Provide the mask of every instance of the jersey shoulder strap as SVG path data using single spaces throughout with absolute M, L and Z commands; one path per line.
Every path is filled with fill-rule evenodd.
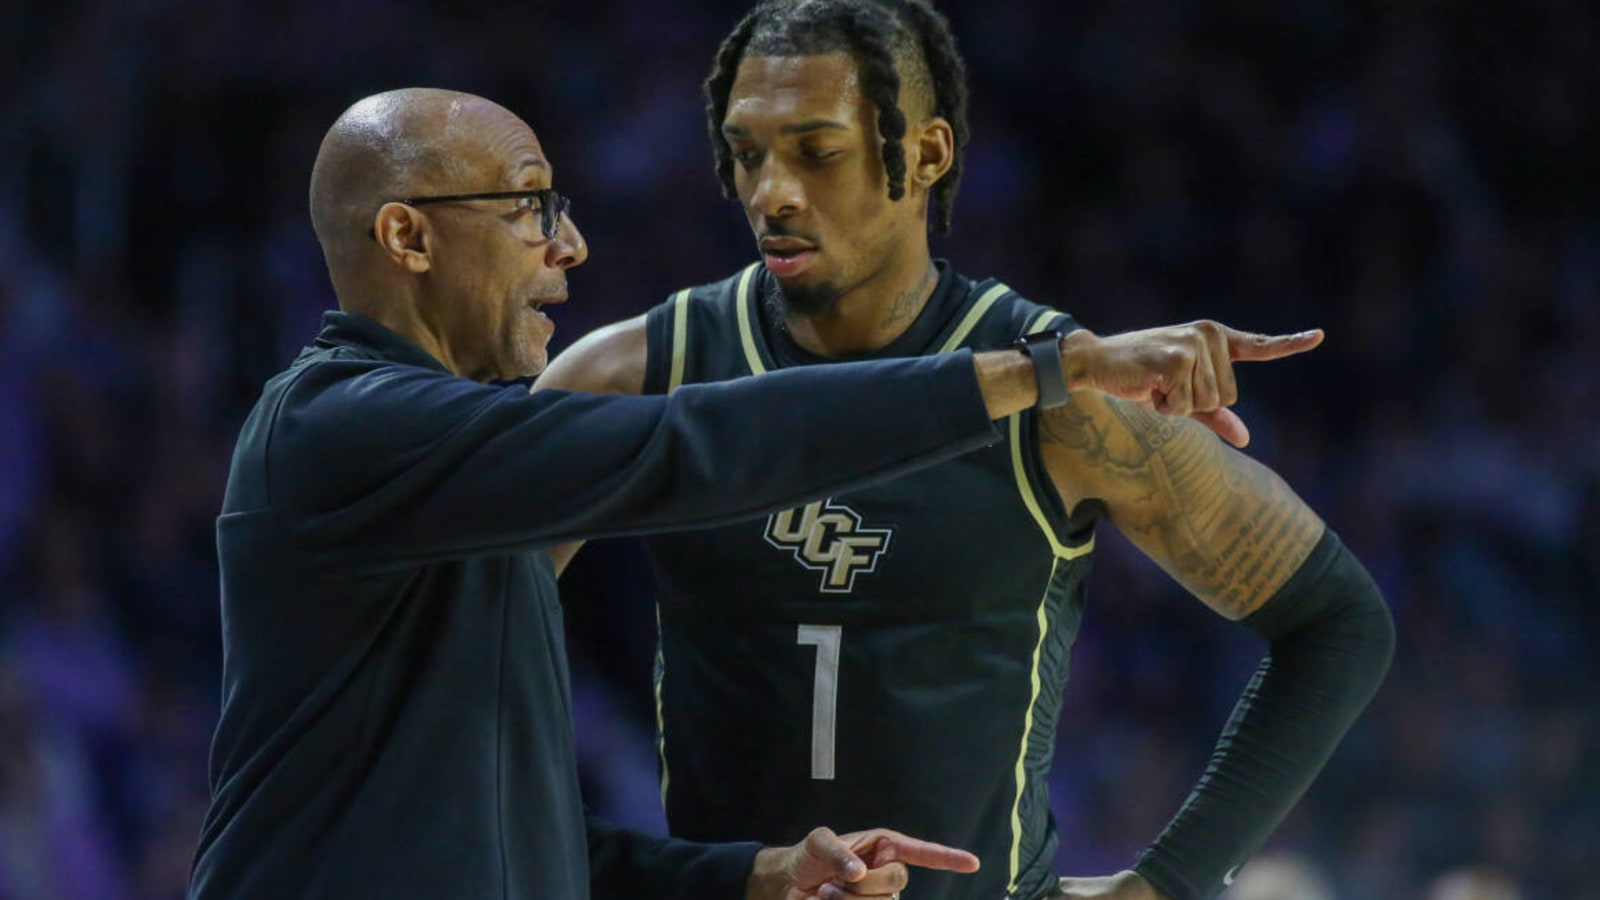
M 972 283 L 969 293 L 971 300 L 969 307 L 940 350 L 944 352 L 966 346 L 976 351 L 998 349 L 1009 345 L 1020 337 L 1053 328 L 1064 334 L 1081 327 L 1071 315 L 1026 299 L 1002 282 L 991 278 Z
M 752 305 L 758 264 L 753 264 L 721 281 L 678 290 L 647 313 L 647 360 L 644 393 L 668 393 L 683 384 L 723 379 L 761 372 L 770 367 L 756 347 Z
M 1075 559 L 1092 551 L 1094 512 L 1087 509 L 1070 516 L 1061 501 L 1038 450 L 1038 412 L 1031 409 L 1009 416 L 1001 425 L 1007 432 L 1020 493 L 1029 512 L 1041 528 L 1056 555 L 1065 560 Z M 1053 328 L 1065 334 L 1081 327 L 1071 315 L 1029 300 L 994 278 L 972 283 L 968 308 L 940 349 L 944 353 L 964 346 L 976 352 L 1006 348 L 1020 337 Z

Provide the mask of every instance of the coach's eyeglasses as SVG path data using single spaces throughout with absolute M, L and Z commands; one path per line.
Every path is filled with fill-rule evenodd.
M 481 200 L 517 199 L 517 207 L 540 216 L 541 230 L 545 238 L 554 239 L 559 228 L 561 217 L 570 212 L 571 199 L 551 188 L 523 191 L 510 191 L 409 198 L 396 201 L 405 205 L 416 207 L 432 204 Z

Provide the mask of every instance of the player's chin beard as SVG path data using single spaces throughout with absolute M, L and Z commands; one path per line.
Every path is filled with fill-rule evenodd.
M 831 281 L 807 286 L 797 285 L 787 286 L 774 278 L 777 290 L 769 293 L 766 298 L 770 312 L 775 318 L 780 316 L 785 320 L 808 318 L 826 314 L 835 308 L 841 296 L 841 291 Z

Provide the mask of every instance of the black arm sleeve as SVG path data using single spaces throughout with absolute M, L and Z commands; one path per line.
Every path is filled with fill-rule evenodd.
M 1271 648 L 1239 699 L 1199 782 L 1171 823 L 1139 860 L 1134 869 L 1170 900 L 1199 900 L 1217 895 L 1236 868 L 1257 850 L 1303 794 L 1383 680 L 1393 654 L 1395 639 L 1392 619 L 1379 590 L 1366 571 L 1331 531 L 1327 530 L 1304 564 L 1276 595 L 1243 622 L 1270 639 Z
M 603 823 L 591 816 L 587 821 L 592 900 L 629 900 L 646 897 L 662 900 L 743 900 L 756 855 L 761 845 L 753 843 L 704 844 L 650 836 Z

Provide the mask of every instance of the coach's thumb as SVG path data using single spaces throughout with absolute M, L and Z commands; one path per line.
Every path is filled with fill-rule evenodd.
M 834 873 L 848 882 L 854 882 L 865 876 L 867 867 L 851 848 L 833 831 L 825 827 L 817 827 L 807 837 L 806 842 L 809 853 L 819 859 L 826 861 Z

